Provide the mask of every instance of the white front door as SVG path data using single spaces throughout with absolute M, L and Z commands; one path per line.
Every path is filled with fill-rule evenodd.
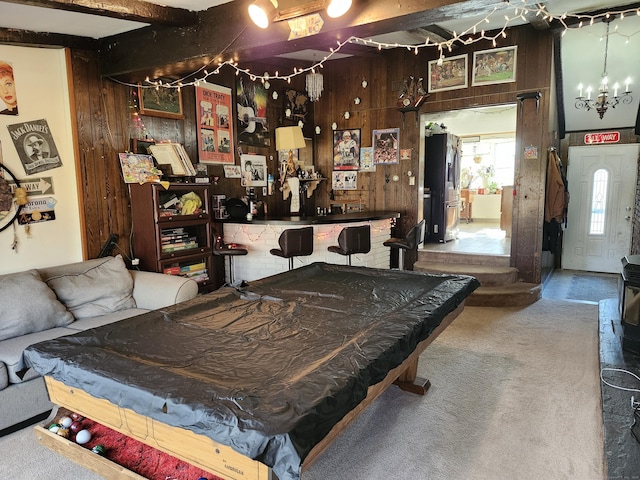
M 568 211 L 568 221 L 563 240 L 562 268 L 598 272 L 619 273 L 621 269 L 621 259 L 630 253 L 633 208 L 634 204 L 639 144 L 613 145 L 570 147 L 567 177 L 570 196 Z

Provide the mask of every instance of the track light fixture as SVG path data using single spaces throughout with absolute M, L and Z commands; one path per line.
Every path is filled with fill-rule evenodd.
M 327 15 L 332 18 L 336 18 L 340 17 L 346 13 L 350 8 L 352 4 L 352 0 L 328 0 L 328 4 L 326 8 Z
M 328 16 L 332 18 L 337 18 L 345 14 L 350 8 L 352 4 L 352 0 L 311 0 L 301 3 L 300 0 L 255 0 L 248 8 L 249 15 L 253 22 L 260 28 L 267 28 L 272 21 L 278 21 L 287 20 L 317 12 L 325 9 Z
M 277 11 L 278 4 L 277 0 L 255 0 L 248 8 L 249 16 L 256 25 L 261 28 L 266 29 L 271 21 L 275 18 Z

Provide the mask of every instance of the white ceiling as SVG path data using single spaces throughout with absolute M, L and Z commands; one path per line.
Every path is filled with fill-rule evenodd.
M 640 16 L 628 14 L 623 21 L 617 20 L 611 24 L 612 32 L 617 24 L 619 33 L 610 35 L 608 61 L 608 71 L 611 85 L 616 81 L 623 85 L 626 78 L 631 77 L 635 97 L 632 104 L 619 107 L 606 113 L 603 120 L 599 119 L 595 111 L 584 112 L 574 107 L 578 83 L 590 84 L 597 89 L 602 71 L 604 56 L 604 42 L 599 40 L 606 28 L 602 22 L 579 29 L 570 29 L 561 39 L 566 125 L 566 131 L 634 127 L 640 95 L 640 44 Z M 39 7 L 4 2 L 0 0 L 0 27 L 100 38 L 143 27 L 147 24 Z M 581 12 L 605 9 L 622 10 L 616 6 L 627 4 L 630 0 L 548 0 L 545 4 L 548 11 L 559 15 L 566 12 Z M 196 11 L 226 3 L 232 0 L 164 0 L 151 2 L 173 7 Z M 489 30 L 503 27 L 505 23 L 504 14 L 513 14 L 513 10 L 520 2 L 515 0 L 508 3 L 502 3 L 499 10 L 489 17 L 489 22 L 482 22 L 482 28 Z M 484 18 L 463 17 L 442 23 L 440 27 L 457 32 L 465 31 Z M 324 57 L 327 52 L 313 51 L 304 51 L 286 56 L 304 60 L 317 60 Z M 400 32 L 396 37 L 399 43 L 408 44 L 410 36 L 405 32 Z M 520 18 L 508 24 L 512 26 L 524 23 Z

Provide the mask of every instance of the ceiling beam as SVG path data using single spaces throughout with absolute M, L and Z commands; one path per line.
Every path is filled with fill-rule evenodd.
M 241 62 L 257 61 L 280 54 L 309 49 L 326 49 L 353 36 L 363 38 L 403 30 L 409 30 L 464 16 L 485 15 L 495 8 L 509 8 L 508 4 L 501 0 L 405 0 L 400 3 L 375 0 L 358 1 L 344 17 L 337 19 L 324 18 L 324 26 L 319 34 L 290 41 L 287 22 L 274 23 L 264 30 L 255 27 L 250 21 L 246 12 L 251 0 L 236 0 L 198 13 L 199 19 L 198 27 L 171 28 L 163 27 L 149 27 L 106 38 L 101 40 L 101 70 L 104 75 L 139 81 L 147 76 L 152 78 L 162 76 L 181 75 L 212 62 L 215 69 L 217 62 L 232 59 Z
M 95 15 L 156 25 L 161 25 L 175 27 L 194 25 L 197 21 L 197 13 L 184 9 L 163 6 L 139 0 L 103 0 L 99 1 L 91 0 L 2 0 L 3 2 L 38 7 L 69 11 L 86 14 Z
M 0 44 L 8 44 L 16 46 L 36 46 L 46 48 L 60 48 L 62 47 L 85 50 L 98 50 L 99 45 L 97 40 L 92 38 L 60 34 L 36 32 L 18 29 L 0 28 Z
M 537 15 L 537 10 L 528 10 L 527 12 L 522 14 L 527 21 L 537 30 L 544 30 L 550 28 L 550 23 L 546 20 L 545 20 L 543 15 Z M 533 5 L 536 9 L 544 7 L 545 3 L 537 3 Z

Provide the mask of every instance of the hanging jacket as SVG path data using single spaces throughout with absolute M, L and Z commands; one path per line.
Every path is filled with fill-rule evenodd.
M 548 155 L 546 187 L 545 208 L 545 213 L 544 218 L 545 222 L 549 222 L 553 219 L 558 223 L 566 222 L 566 216 L 569 198 L 566 182 L 562 169 L 562 165 L 556 150 L 552 148 Z

